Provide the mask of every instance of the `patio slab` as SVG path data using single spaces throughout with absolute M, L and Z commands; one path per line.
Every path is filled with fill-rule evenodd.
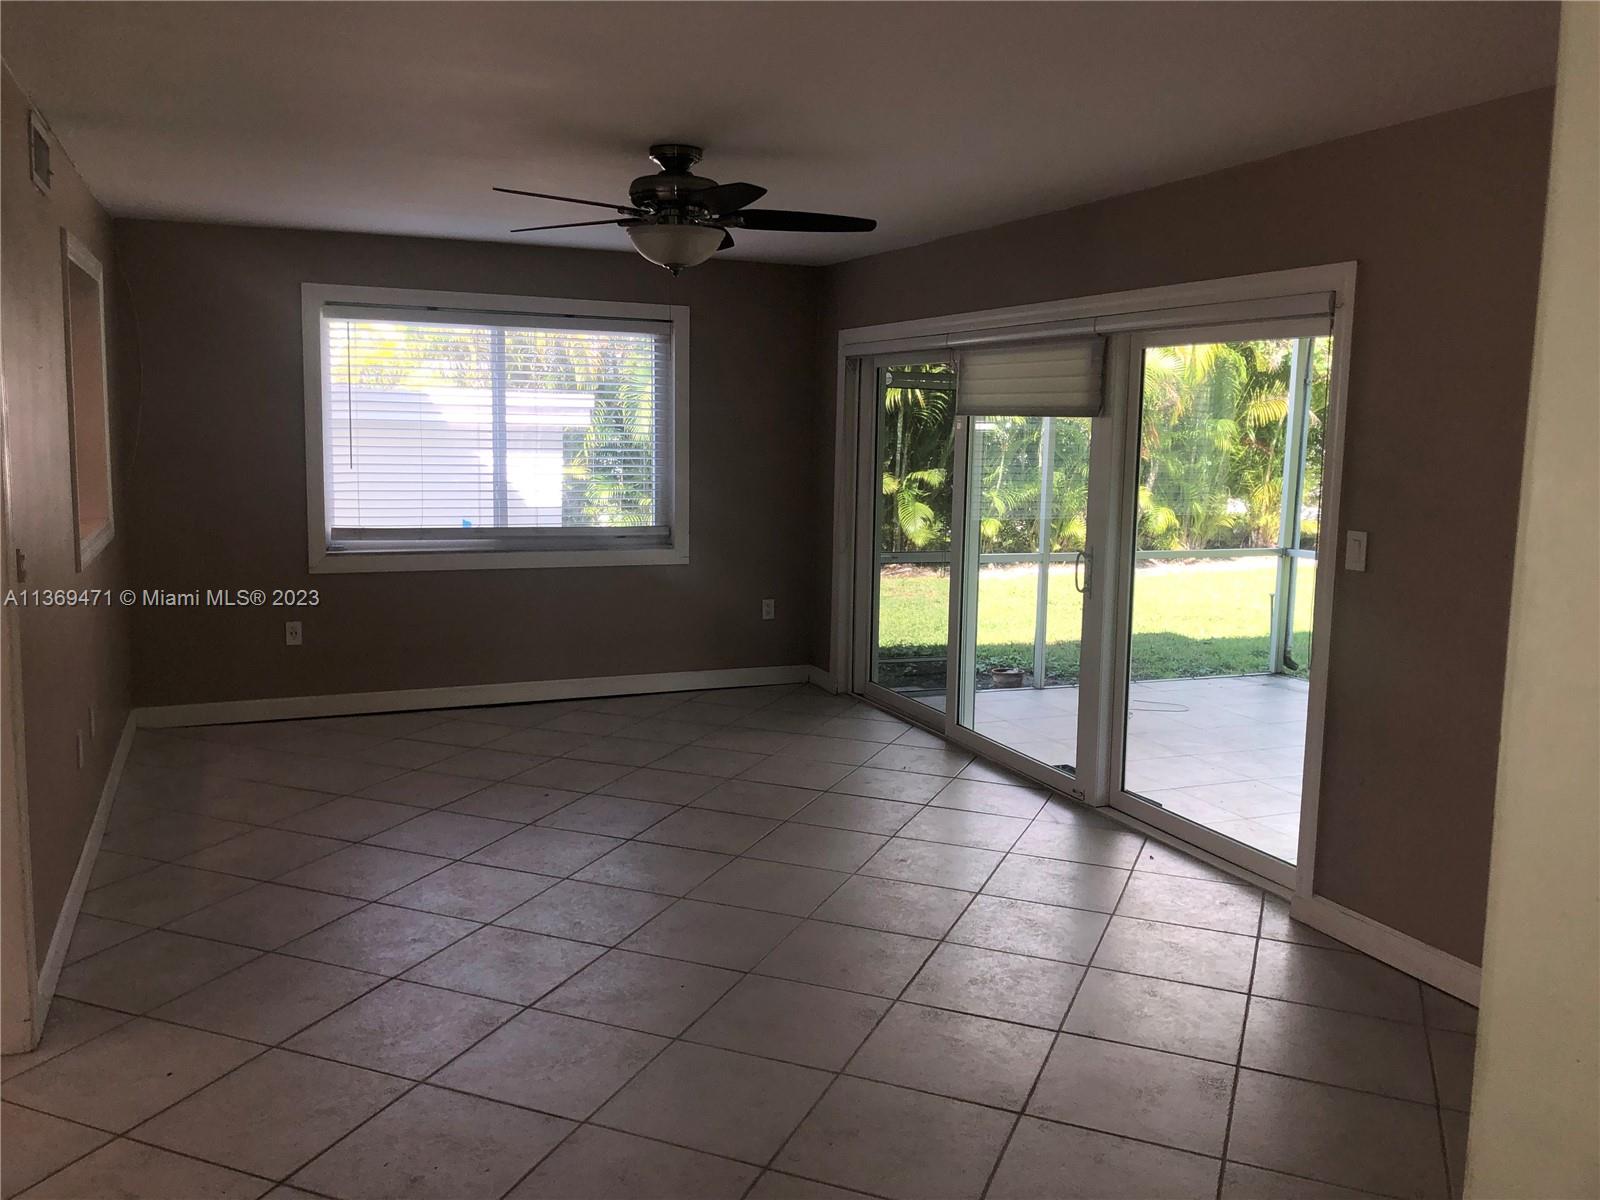
M 1309 684 L 1289 676 L 1255 675 L 1135 682 L 1130 689 L 1126 776 L 1128 790 L 1159 802 L 1169 811 L 1293 864 L 1296 858 Z M 976 696 L 976 731 L 1015 751 L 1052 766 L 1073 766 L 1077 757 L 1078 690 L 1077 686 L 981 690 Z M 943 708 L 943 697 L 920 698 L 935 708 Z

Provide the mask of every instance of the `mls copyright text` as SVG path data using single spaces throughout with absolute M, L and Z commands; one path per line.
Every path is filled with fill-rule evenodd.
M 5 606 L 43 608 L 100 607 L 187 608 L 294 608 L 319 606 L 320 598 L 317 589 L 293 588 L 273 588 L 203 589 L 188 591 L 176 591 L 160 589 L 9 589 L 0 600 Z

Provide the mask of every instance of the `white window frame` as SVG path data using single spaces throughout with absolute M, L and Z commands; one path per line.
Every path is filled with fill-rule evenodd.
M 307 283 L 302 288 L 308 561 L 311 574 L 618 566 L 679 565 L 689 562 L 689 309 L 685 306 Z M 324 306 L 330 303 L 455 310 L 473 313 L 545 317 L 557 322 L 588 318 L 600 322 L 645 320 L 670 323 L 672 399 L 665 419 L 666 435 L 661 460 L 666 479 L 661 491 L 669 537 L 665 545 L 558 549 L 559 531 L 551 538 L 552 549 L 502 549 L 489 542 L 480 547 L 427 550 L 414 547 L 374 549 L 331 548 L 326 506 L 324 372 L 321 319 Z

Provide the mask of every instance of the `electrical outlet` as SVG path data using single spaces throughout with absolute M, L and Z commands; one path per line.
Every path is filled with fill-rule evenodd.
M 761 608 L 761 615 L 763 620 L 771 620 L 775 619 L 775 600 L 770 598 L 762 599 Z
M 303 630 L 301 621 L 287 621 L 284 628 L 285 646 L 301 646 L 303 642 Z
M 76 732 L 76 757 L 78 769 L 83 769 L 86 760 L 85 749 L 85 739 L 82 730 Z
M 1367 566 L 1368 532 L 1349 530 L 1347 534 L 1345 558 L 1345 569 L 1354 572 L 1366 572 Z

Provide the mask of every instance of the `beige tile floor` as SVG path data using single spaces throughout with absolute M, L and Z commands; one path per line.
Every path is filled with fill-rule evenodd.
M 5 1197 L 518 1197 L 899 1197 L 1443 1197 L 1459 1189 L 1475 1022 L 1473 1010 L 1288 920 L 1283 904 L 1085 810 L 1025 786 L 865 705 L 797 686 L 140 733 L 40 1049 L 4 1060 L 3 1175 Z

